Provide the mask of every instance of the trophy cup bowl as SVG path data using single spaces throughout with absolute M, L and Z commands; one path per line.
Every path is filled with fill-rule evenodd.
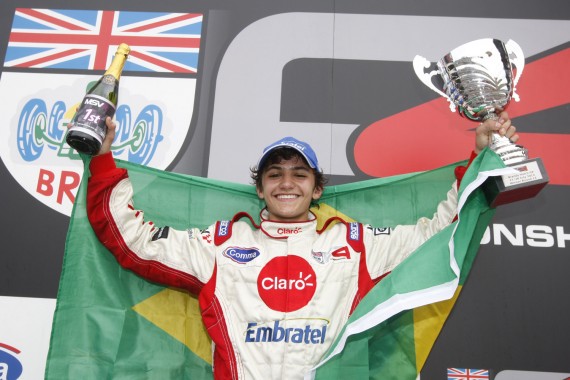
M 455 48 L 436 62 L 431 62 L 418 54 L 413 61 L 414 70 L 419 79 L 428 87 L 448 100 L 451 111 L 456 111 L 462 116 L 474 121 L 483 122 L 489 119 L 498 119 L 497 115 L 505 109 L 512 100 L 519 101 L 516 87 L 524 68 L 524 55 L 519 45 L 511 39 L 506 44 L 497 39 L 486 38 L 472 41 Z M 506 137 L 493 132 L 489 147 L 502 159 L 505 164 L 519 170 L 520 175 L 515 179 L 502 178 L 502 183 L 498 183 L 489 198 L 492 206 L 534 196 L 547 184 L 548 178 L 540 159 L 528 160 L 528 152 L 526 148 L 513 143 Z M 528 174 L 529 168 L 530 163 L 533 169 Z

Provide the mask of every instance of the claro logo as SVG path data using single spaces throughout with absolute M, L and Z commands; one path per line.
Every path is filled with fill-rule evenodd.
M 302 272 L 299 272 L 299 278 L 295 279 L 288 278 L 270 277 L 266 277 L 261 280 L 261 285 L 264 290 L 272 290 L 276 289 L 291 290 L 296 290 L 301 291 L 308 287 L 314 287 L 315 285 L 312 273 L 305 276 Z
M 303 231 L 301 227 L 296 227 L 294 228 L 278 228 L 277 230 L 277 234 L 282 235 L 295 235 L 300 233 Z
M 298 310 L 307 305 L 314 296 L 317 286 L 316 274 L 310 264 L 304 259 L 295 255 L 289 255 L 274 258 L 267 263 L 260 273 L 257 280 L 258 290 L 260 297 L 268 307 L 274 310 L 282 312 L 289 312 Z
M 486 230 L 481 242 L 482 245 L 489 244 L 500 246 L 503 245 L 537 247 L 543 247 L 566 248 L 567 244 L 570 244 L 570 233 L 567 233 L 564 226 L 532 225 L 525 225 L 517 224 L 513 226 L 508 226 L 504 224 L 491 224 Z

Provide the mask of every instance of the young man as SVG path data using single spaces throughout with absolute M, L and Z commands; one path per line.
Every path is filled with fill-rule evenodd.
M 453 221 L 457 204 L 457 187 L 454 183 L 446 200 L 442 201 L 432 219 L 422 218 L 417 224 L 386 229 L 380 235 L 368 226 L 335 219 L 337 223 L 317 231 L 316 217 L 309 210 L 311 204 L 319 199 L 323 191 L 324 181 L 316 155 L 307 143 L 288 137 L 266 147 L 252 175 L 259 196 L 267 205 L 261 212 L 259 226 L 240 221 L 241 213 L 230 221 L 218 221 L 203 231 L 195 228 L 180 232 L 167 226 L 159 228 L 144 219 L 141 211 L 137 211 L 132 201 L 132 188 L 126 171 L 115 166 L 110 150 L 116 127 L 108 118 L 109 130 L 99 155 L 93 158 L 90 165 L 92 175 L 88 187 L 88 215 L 94 230 L 101 241 L 115 256 L 121 265 L 150 280 L 198 294 L 203 321 L 214 344 L 213 365 L 215 379 L 302 379 L 304 374 L 316 364 L 331 344 L 360 300 L 373 286 L 426 240 Z M 477 128 L 474 155 L 487 146 L 490 132 L 496 131 L 514 141 L 519 140 L 507 114 L 503 113 L 499 122 L 488 121 Z

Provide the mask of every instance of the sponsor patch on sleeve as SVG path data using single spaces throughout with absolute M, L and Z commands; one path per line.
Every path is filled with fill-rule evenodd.
M 164 239 L 168 238 L 169 231 L 170 227 L 166 226 L 166 227 L 159 228 L 155 233 L 152 238 L 152 241 L 155 241 L 159 239 Z
M 373 232 L 374 236 L 383 235 L 390 235 L 391 233 L 391 228 L 389 227 L 373 227 L 369 225 L 367 225 L 367 229 L 371 230 Z

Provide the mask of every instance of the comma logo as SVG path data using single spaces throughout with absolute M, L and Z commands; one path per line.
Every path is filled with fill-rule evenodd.
M 229 258 L 233 261 L 239 264 L 245 264 L 252 261 L 260 255 L 260 251 L 256 248 L 246 248 L 234 247 L 230 247 L 223 251 L 222 255 Z
M 304 259 L 295 255 L 289 255 L 275 258 L 269 261 L 259 274 L 257 282 L 259 295 L 268 307 L 274 310 L 284 312 L 296 311 L 308 304 L 315 294 L 317 283 L 316 275 L 310 264 Z

